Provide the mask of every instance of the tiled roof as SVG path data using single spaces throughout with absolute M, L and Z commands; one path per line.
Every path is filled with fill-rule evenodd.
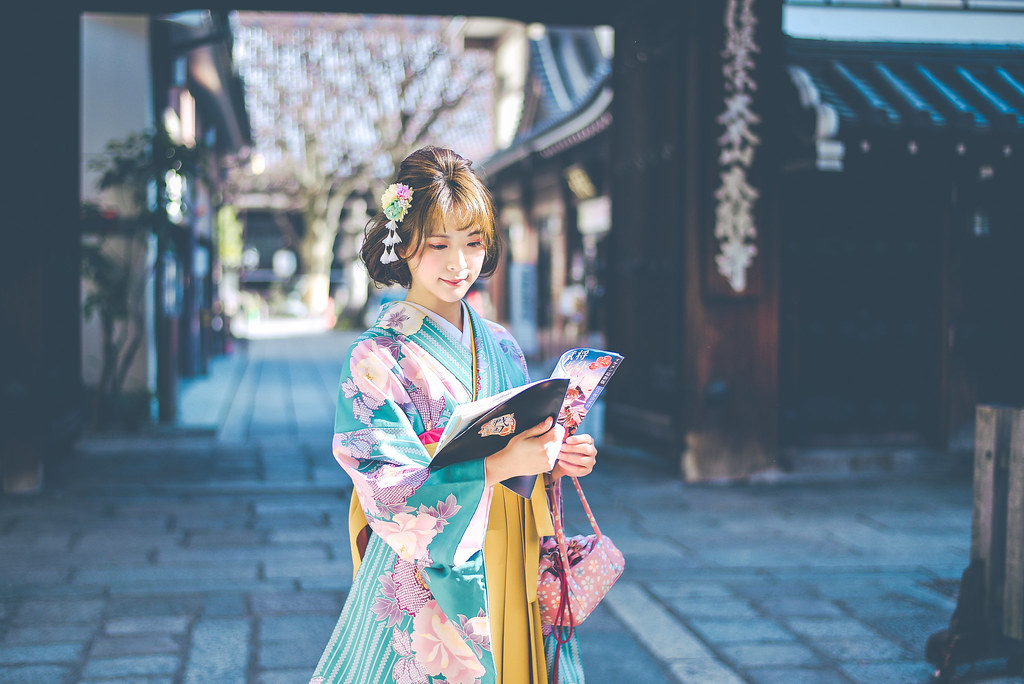
M 533 152 L 538 152 L 544 156 L 581 142 L 606 128 L 610 124 L 611 82 L 612 60 L 602 54 L 592 29 L 549 27 L 541 38 L 530 41 L 527 95 L 519 130 L 510 146 L 484 161 L 479 168 L 489 175 Z
M 987 46 L 948 44 L 852 43 L 790 39 L 787 43 L 789 73 L 799 90 L 805 107 L 816 106 L 819 110 L 818 137 L 841 138 L 846 133 L 857 135 L 880 130 L 947 131 L 1024 135 L 1024 45 Z M 825 124 L 823 129 L 822 116 L 833 118 L 832 124 Z M 831 108 L 832 114 L 823 113 L 821 108 Z

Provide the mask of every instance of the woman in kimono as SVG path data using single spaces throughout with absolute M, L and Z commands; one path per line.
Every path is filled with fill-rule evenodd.
M 381 197 L 382 211 L 368 224 L 361 257 L 375 283 L 407 287 L 407 299 L 383 305 L 376 323 L 353 343 L 340 382 L 332 453 L 354 482 L 349 528 L 356 577 L 335 628 L 310 683 L 397 684 L 547 684 L 557 640 L 550 627 L 542 627 L 537 596 L 540 537 L 553 534 L 545 483 L 565 475 L 584 476 L 593 469 L 597 453 L 592 437 L 577 433 L 563 442 L 564 429 L 548 420 L 514 437 L 505 448 L 488 457 L 429 471 L 428 465 L 443 428 L 457 405 L 527 383 L 528 371 L 519 345 L 502 326 L 484 319 L 462 300 L 478 277 L 492 274 L 500 258 L 491 197 L 467 160 L 447 149 L 427 147 L 413 153 L 401 163 L 397 179 Z M 575 637 L 560 647 L 559 684 L 583 684 Z M 514 475 L 540 475 L 529 500 L 495 484 Z

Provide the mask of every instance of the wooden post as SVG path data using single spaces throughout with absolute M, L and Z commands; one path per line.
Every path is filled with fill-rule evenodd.
M 1007 474 L 1009 451 L 1011 409 L 980 404 L 976 410 L 976 425 L 971 558 L 984 561 L 985 587 L 985 614 L 989 625 L 1001 626 L 1004 582 L 1006 569 L 1007 496 L 1009 484 Z
M 1024 640 L 1024 409 L 997 406 L 979 405 L 976 410 L 976 424 L 971 558 L 984 561 L 985 587 L 985 614 L 994 634 L 1017 640 Z
M 1008 479 L 1005 579 L 1003 603 L 1003 634 L 1008 638 L 1024 641 L 1024 409 L 1014 409 L 1010 418 L 1010 432 L 1007 475 Z

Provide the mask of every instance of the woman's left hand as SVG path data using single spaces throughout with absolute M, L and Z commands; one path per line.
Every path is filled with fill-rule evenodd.
M 585 476 L 592 471 L 596 463 L 597 449 L 592 436 L 585 434 L 576 434 L 567 438 L 561 447 L 557 462 L 552 472 L 552 477 L 556 479 L 564 475 L 579 477 Z

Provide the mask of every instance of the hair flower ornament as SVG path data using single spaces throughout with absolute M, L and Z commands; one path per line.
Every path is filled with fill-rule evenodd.
M 410 187 L 403 184 L 396 183 L 389 186 L 383 194 L 381 200 L 382 211 L 389 220 L 386 226 L 388 231 L 382 242 L 386 247 L 380 258 L 381 263 L 387 264 L 397 261 L 398 257 L 395 250 L 395 245 L 403 242 L 397 232 L 398 225 L 405 217 L 411 205 L 413 191 Z

